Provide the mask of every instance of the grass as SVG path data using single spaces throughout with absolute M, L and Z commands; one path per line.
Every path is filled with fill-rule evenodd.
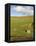
M 32 28 L 32 16 L 24 16 L 20 17 L 19 15 L 19 17 L 15 16 L 10 16 L 10 36 L 13 36 L 13 40 L 14 40 L 18 39 L 16 40 L 20 39 L 24 40 L 22 39 L 27 40 L 31 40 L 32 38 L 32 31 L 33 33 Z M 26 32 L 30 30 L 30 33 Z

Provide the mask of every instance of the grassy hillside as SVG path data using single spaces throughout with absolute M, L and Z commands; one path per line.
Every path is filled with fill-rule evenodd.
M 10 33 L 11 39 L 16 40 L 24 40 L 22 39 L 27 40 L 31 40 L 32 38 L 32 31 L 33 33 L 32 29 L 32 25 L 33 27 L 32 22 L 32 16 L 20 16 L 22 17 L 18 16 L 20 17 L 14 16 L 10 16 Z M 12 37 L 13 37 L 13 38 L 12 39 Z

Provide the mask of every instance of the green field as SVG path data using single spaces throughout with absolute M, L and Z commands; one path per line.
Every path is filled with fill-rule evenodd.
M 16 40 L 32 40 L 32 32 L 33 34 L 32 25 L 33 27 L 32 22 L 32 16 L 17 16 L 19 17 L 15 16 L 10 16 L 10 34 L 11 38 L 9 39 L 13 40 L 11 39 Z

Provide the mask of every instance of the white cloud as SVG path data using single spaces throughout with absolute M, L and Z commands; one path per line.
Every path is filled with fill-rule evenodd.
M 35 7 L 35 16 L 36 14 L 36 5 Z
M 16 10 L 17 12 L 21 12 L 22 10 L 22 6 L 16 6 Z
M 17 12 L 26 13 L 28 15 L 33 15 L 33 8 L 32 10 L 30 6 L 16 6 L 16 10 Z

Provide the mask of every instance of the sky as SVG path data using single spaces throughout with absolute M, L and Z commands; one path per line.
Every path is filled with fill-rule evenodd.
M 35 16 L 36 14 L 36 5 L 35 7 Z
M 10 16 L 29 16 L 27 15 L 32 16 L 33 16 L 33 11 L 34 13 L 33 8 L 32 6 L 21 6 L 11 5 L 10 10 Z

